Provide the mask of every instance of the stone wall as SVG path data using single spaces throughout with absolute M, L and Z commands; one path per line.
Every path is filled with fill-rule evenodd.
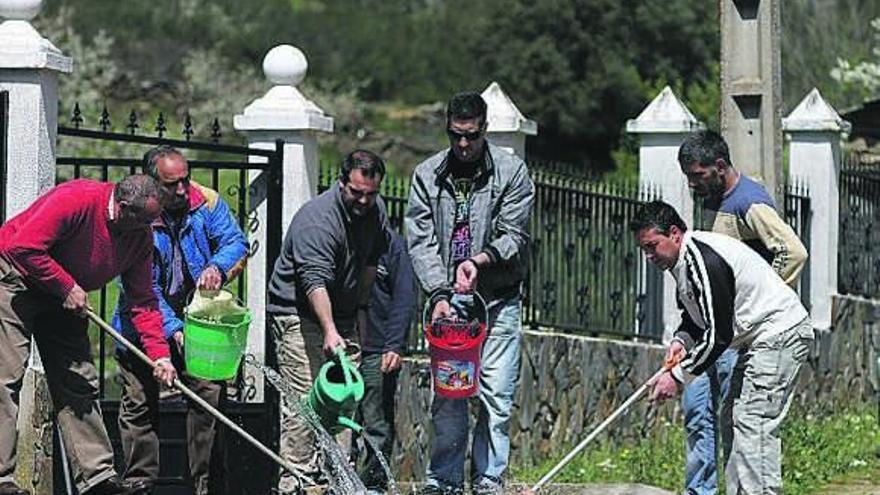
M 878 357 L 880 353 L 880 301 L 847 296 L 834 296 L 832 302 L 832 327 L 830 331 L 817 332 L 816 344 L 807 365 L 801 373 L 797 401 L 813 412 L 826 412 L 842 404 L 877 401 L 880 390 L 878 383 Z
M 659 368 L 664 352 L 660 345 L 629 342 L 532 331 L 525 331 L 521 377 L 512 412 L 511 434 L 512 442 L 511 462 L 515 465 L 532 465 L 549 457 L 560 456 L 583 438 Z M 839 296 L 834 298 L 833 330 L 819 333 L 809 361 L 802 374 L 797 401 L 811 411 L 818 413 L 826 412 L 841 404 L 875 401 L 879 390 L 877 369 L 880 352 L 880 302 Z M 399 381 L 397 400 L 397 440 L 391 462 L 399 474 L 398 479 L 422 479 L 427 462 L 430 433 L 431 382 L 428 359 L 422 357 L 406 359 Z M 619 441 L 642 438 L 659 419 L 680 422 L 680 414 L 674 400 L 657 409 L 646 400 L 641 400 L 606 431 L 605 435 Z M 472 401 L 472 419 L 475 408 Z
M 553 455 L 559 455 L 578 442 L 628 397 L 657 370 L 665 353 L 660 345 L 627 342 L 533 331 L 525 331 L 520 382 L 513 405 L 511 426 L 512 462 L 519 465 L 529 465 Z M 421 479 L 427 463 L 430 432 L 431 379 L 428 360 L 424 358 L 406 359 L 400 376 L 396 418 L 398 436 L 392 461 L 399 471 L 399 479 Z M 611 437 L 633 438 L 648 429 L 658 417 L 674 418 L 675 404 L 662 405 L 659 417 L 657 409 L 644 400 L 634 405 L 631 412 L 623 416 L 606 431 Z M 472 424 L 476 406 L 472 400 L 471 415 Z

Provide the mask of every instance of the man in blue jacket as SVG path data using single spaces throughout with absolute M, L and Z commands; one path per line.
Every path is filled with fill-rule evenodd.
M 365 460 L 359 474 L 369 492 L 386 492 L 388 480 L 372 448 L 380 448 L 386 459 L 390 458 L 394 440 L 394 400 L 407 331 L 410 327 L 416 303 L 416 288 L 412 264 L 407 251 L 405 240 L 397 232 L 389 231 L 389 247 L 379 258 L 375 283 L 372 288 L 366 323 L 361 336 L 362 359 L 360 370 L 364 380 L 365 394 L 360 406 L 365 438 L 373 445 L 366 448 Z
M 191 376 L 183 369 L 181 357 L 184 345 L 183 313 L 188 297 L 195 289 L 218 290 L 242 271 L 247 260 L 248 242 L 226 204 L 217 192 L 191 181 L 187 161 L 178 150 L 169 146 L 159 146 L 144 154 L 144 172 L 157 179 L 163 187 L 163 214 L 152 225 L 154 242 L 153 285 L 162 310 L 165 336 L 172 342 L 172 357 L 180 372 L 181 381 L 216 408 L 224 394 L 225 383 L 204 380 Z M 159 474 L 158 412 L 159 388 L 151 376 L 149 368 L 130 353 L 120 349 L 116 354 L 123 386 L 119 418 L 119 426 L 126 468 L 124 477 L 129 483 L 142 486 L 147 494 Z M 209 467 L 216 430 L 214 418 L 200 408 L 190 405 L 187 420 L 187 439 L 189 466 L 196 495 L 208 494 Z M 112 325 L 130 340 L 137 341 L 131 322 L 125 295 L 121 292 Z

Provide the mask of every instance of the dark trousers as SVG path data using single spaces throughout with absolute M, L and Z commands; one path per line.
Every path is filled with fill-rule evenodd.
M 35 340 L 40 352 L 57 423 L 63 440 L 77 490 L 82 493 L 114 475 L 112 447 L 104 425 L 98 401 L 99 377 L 92 359 L 87 320 L 63 309 L 59 300 L 29 288 L 18 271 L 0 256 L 0 482 L 11 481 L 16 465 L 17 421 L 20 390 L 31 350 L 31 335 Z
M 124 476 L 126 480 L 142 480 L 153 482 L 159 477 L 159 449 L 158 428 L 159 406 L 159 385 L 153 377 L 150 369 L 132 354 L 120 352 L 117 356 L 123 388 L 118 422 L 126 467 Z M 215 418 L 195 404 L 190 403 L 187 418 L 187 448 L 190 473 L 196 495 L 209 494 L 209 474 L 212 455 L 216 445 L 222 442 L 215 441 L 217 430 Z M 203 380 L 183 372 L 178 376 L 185 385 L 213 406 L 218 407 L 221 400 L 225 395 L 225 383 Z
M 360 369 L 365 384 L 365 395 L 360 405 L 359 418 L 364 430 L 363 435 L 373 445 L 379 447 L 386 459 L 390 459 L 395 437 L 394 400 L 399 370 L 389 373 L 383 373 L 380 369 L 383 354 L 368 354 L 364 353 Z M 359 464 L 359 475 L 364 482 L 366 487 L 383 490 L 387 488 L 387 481 L 385 473 L 378 461 L 372 447 L 365 446 L 366 452 Z

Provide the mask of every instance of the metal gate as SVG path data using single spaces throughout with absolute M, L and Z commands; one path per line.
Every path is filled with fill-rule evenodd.
M 82 118 L 77 105 L 72 121 L 75 127 L 59 127 L 59 148 L 74 149 L 77 156 L 61 156 L 57 158 L 56 183 L 78 178 L 91 178 L 103 181 L 116 181 L 128 174 L 141 172 L 141 155 L 152 146 L 169 145 L 179 149 L 186 157 L 194 180 L 219 192 L 228 203 L 242 230 L 250 237 L 257 230 L 260 221 L 256 214 L 256 207 L 266 200 L 266 245 L 251 240 L 251 257 L 260 249 L 266 249 L 266 274 L 271 273 L 282 243 L 281 219 L 283 143 L 278 141 L 273 151 L 218 143 L 220 135 L 216 119 L 212 128 L 212 142 L 190 140 L 194 132 L 188 116 L 183 129 L 184 139 L 167 139 L 165 118 L 160 114 L 156 127 L 159 137 L 137 135 L 138 122 L 135 112 L 131 113 L 127 133 L 111 132 L 106 108 L 99 124 L 102 130 L 81 129 Z M 232 434 L 222 432 L 222 425 L 212 463 L 212 493 L 264 494 L 269 492 L 278 468 L 261 453 Z M 160 437 L 161 469 L 155 493 L 161 495 L 191 495 L 186 449 L 186 405 L 181 399 L 160 402 Z M 221 410 L 272 449 L 277 439 L 277 396 L 267 389 L 264 403 L 246 403 L 243 399 L 251 395 L 253 387 L 237 379 Z M 90 331 L 100 379 L 101 404 L 106 426 L 114 447 L 119 473 L 122 452 L 117 424 L 120 389 L 116 379 L 115 344 L 92 324 Z M 89 295 L 93 306 L 105 321 L 112 317 L 118 291 L 116 281 Z M 57 444 L 55 454 L 55 487 L 66 486 Z M 246 302 L 246 272 L 229 286 Z M 270 332 L 266 332 L 265 356 L 275 356 Z M 259 157 L 256 162 L 248 162 L 249 157 Z

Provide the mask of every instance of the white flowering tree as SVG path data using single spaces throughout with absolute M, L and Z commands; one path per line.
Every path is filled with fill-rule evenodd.
M 874 32 L 875 44 L 871 51 L 874 60 L 853 61 L 842 58 L 837 58 L 837 66 L 831 72 L 831 77 L 840 83 L 846 93 L 856 95 L 863 99 L 880 95 L 880 18 L 876 18 L 871 21 L 871 26 Z

